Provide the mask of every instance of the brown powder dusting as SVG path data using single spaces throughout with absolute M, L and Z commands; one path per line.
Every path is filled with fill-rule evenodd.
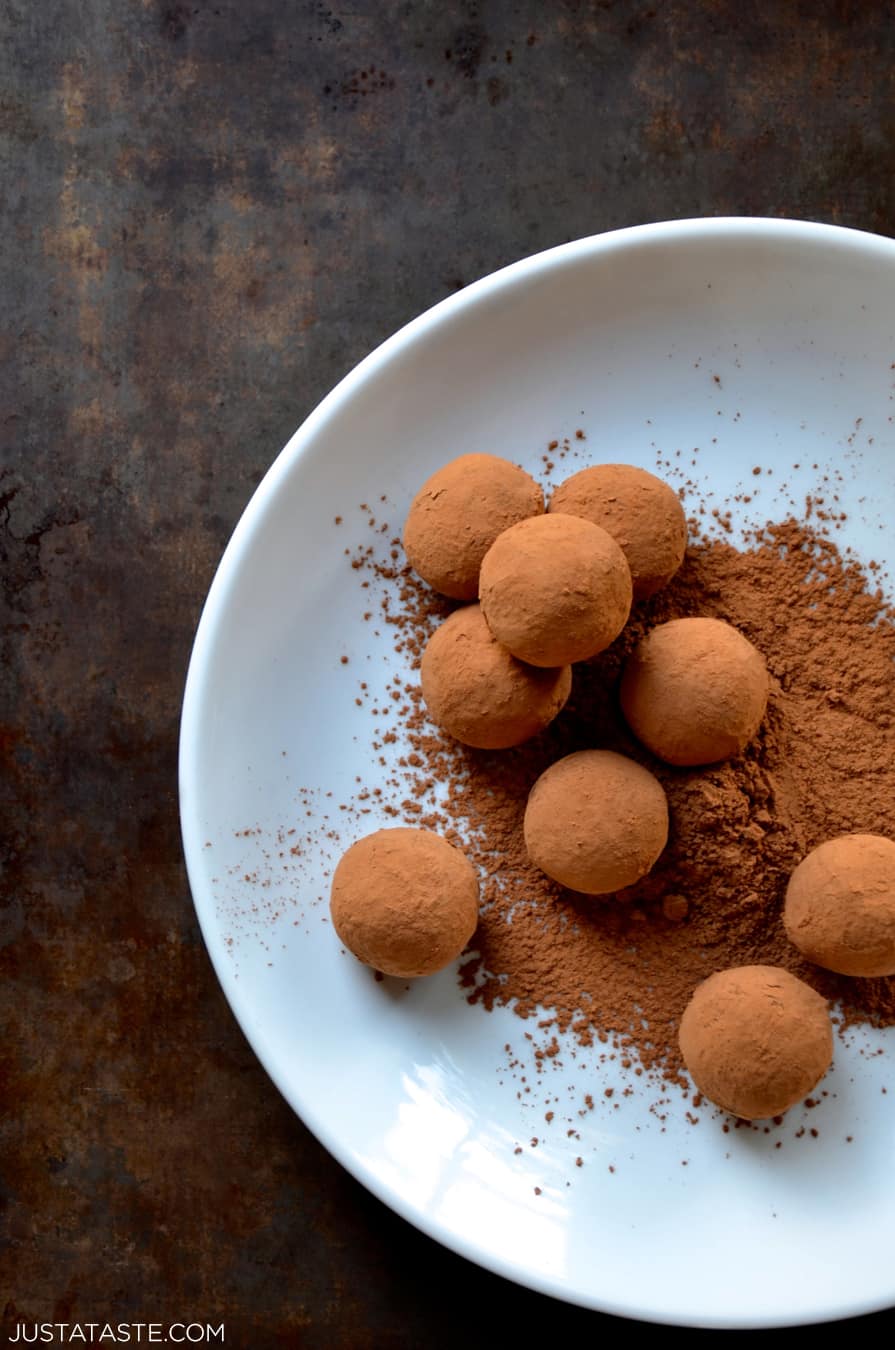
M 634 1052 L 643 1066 L 678 1075 L 677 1022 L 695 986 L 713 971 L 746 963 L 780 964 L 843 1006 L 843 1022 L 895 1023 L 895 977 L 852 982 L 806 963 L 786 940 L 780 915 L 788 876 L 807 851 L 831 835 L 859 830 L 895 836 L 895 757 L 892 753 L 895 700 L 895 622 L 879 591 L 871 591 L 864 571 L 803 522 L 767 525 L 743 551 L 716 540 L 690 546 L 682 569 L 666 590 L 635 611 L 624 633 L 609 650 L 577 670 L 566 710 L 539 738 L 517 749 L 495 753 L 466 749 L 435 731 L 425 717 L 414 678 L 399 688 L 395 724 L 408 751 L 400 760 L 402 816 L 459 842 L 483 874 L 483 916 L 460 975 L 469 1000 L 486 1008 L 508 1003 L 523 1019 L 550 1008 L 556 1030 Z M 756 740 L 736 760 L 708 769 L 676 770 L 653 760 L 631 737 L 618 710 L 617 679 L 626 654 L 650 626 L 693 613 L 723 619 L 737 626 L 764 654 L 772 678 L 768 713 Z M 593 899 L 567 892 L 529 865 L 521 826 L 528 791 L 543 769 L 565 754 L 586 747 L 608 748 L 632 756 L 660 777 L 672 810 L 670 843 L 650 876 L 616 897 Z M 416 666 L 427 636 L 449 607 L 413 578 L 394 552 L 385 567 L 368 555 L 361 562 L 388 585 L 382 599 L 383 619 L 396 630 L 396 645 Z

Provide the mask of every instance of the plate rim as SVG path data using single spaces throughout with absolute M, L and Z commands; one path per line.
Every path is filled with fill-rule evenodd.
M 263 1069 L 294 1112 L 331 1156 L 383 1204 L 440 1245 L 513 1283 L 567 1303 L 601 1313 L 665 1325 L 721 1330 L 766 1329 L 837 1321 L 891 1308 L 892 1302 L 869 1299 L 818 1307 L 808 1316 L 781 1317 L 778 1313 L 727 1317 L 676 1314 L 641 1302 L 590 1297 L 556 1279 L 502 1258 L 500 1253 L 468 1236 L 443 1227 L 439 1220 L 414 1206 L 364 1167 L 349 1147 L 343 1146 L 295 1084 L 285 1082 L 269 1058 L 249 1000 L 231 974 L 224 945 L 214 923 L 214 897 L 207 894 L 201 867 L 205 832 L 200 828 L 198 771 L 202 694 L 209 675 L 214 633 L 224 614 L 244 549 L 286 477 L 309 449 L 322 428 L 360 388 L 422 336 L 531 276 L 593 257 L 647 244 L 687 242 L 741 236 L 750 241 L 824 243 L 895 264 L 895 240 L 872 232 L 827 223 L 775 217 L 719 216 L 684 218 L 622 228 L 588 236 L 536 252 L 484 276 L 433 305 L 398 329 L 349 370 L 309 413 L 276 456 L 243 509 L 219 561 L 201 611 L 192 646 L 182 700 L 178 754 L 178 792 L 181 835 L 190 891 L 202 937 L 219 985 L 240 1028 Z

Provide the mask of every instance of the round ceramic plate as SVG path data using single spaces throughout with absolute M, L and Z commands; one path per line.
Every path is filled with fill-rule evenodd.
M 698 495 L 711 503 L 734 499 L 757 463 L 774 468 L 747 509 L 758 519 L 778 518 L 817 484 L 818 466 L 835 466 L 846 526 L 839 538 L 862 557 L 892 560 L 895 322 L 895 242 L 819 225 L 759 220 L 706 220 L 642 227 L 572 243 L 520 262 L 458 293 L 408 325 L 343 380 L 296 433 L 258 488 L 230 542 L 205 606 L 189 671 L 182 722 L 180 785 L 185 850 L 196 909 L 217 974 L 243 1029 L 273 1081 L 322 1143 L 377 1196 L 430 1235 L 476 1262 L 535 1289 L 594 1308 L 649 1319 L 705 1326 L 752 1327 L 839 1318 L 895 1303 L 895 1179 L 891 1096 L 883 1093 L 895 1044 L 890 1033 L 870 1033 L 836 1052 L 831 1092 L 808 1123 L 822 1125 L 810 1146 L 775 1149 L 773 1134 L 723 1130 L 717 1118 L 694 1129 L 674 1104 L 659 1123 L 653 1089 L 615 1095 L 621 1109 L 574 1111 L 574 1134 L 544 1127 L 544 1100 L 523 1091 L 504 1046 L 525 1046 L 524 1026 L 511 1011 L 471 1007 L 452 969 L 410 988 L 380 981 L 341 950 L 327 918 L 328 874 L 344 846 L 391 818 L 339 811 L 390 773 L 371 744 L 369 703 L 355 704 L 359 679 L 374 697 L 401 668 L 392 639 L 363 616 L 373 605 L 345 555 L 398 534 L 411 497 L 429 473 L 461 451 L 483 450 L 511 457 L 537 474 L 548 443 L 586 433 L 585 452 L 654 469 L 678 449 L 697 447 Z M 621 1070 L 594 1057 L 583 1069 L 594 1100 L 624 1083 Z M 584 1082 L 580 1055 L 573 1068 L 550 1081 L 557 1097 Z M 733 535 L 749 521 L 734 510 Z

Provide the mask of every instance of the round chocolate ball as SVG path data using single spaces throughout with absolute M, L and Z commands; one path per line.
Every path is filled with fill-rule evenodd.
M 880 835 L 855 833 L 828 840 L 809 853 L 793 872 L 787 889 L 783 920 L 788 938 L 812 962 L 827 969 L 850 976 L 875 977 L 895 975 L 895 842 Z
M 632 575 L 634 600 L 645 600 L 668 583 L 680 567 L 686 550 L 687 536 L 686 518 L 679 498 L 669 485 L 645 470 L 625 464 L 601 464 L 582 469 L 556 488 L 547 511 L 580 516 L 605 529 L 614 537 L 624 552 Z
M 765 712 L 768 694 L 768 676 L 763 656 L 739 631 L 726 622 L 710 618 L 694 617 L 669 621 L 651 630 L 639 643 L 625 664 L 620 691 L 622 712 L 635 736 L 660 759 L 675 766 L 693 766 L 718 762 L 739 754 L 757 732 Z
M 428 713 L 434 722 L 463 744 L 482 749 L 501 749 L 519 745 L 545 728 L 566 704 L 571 687 L 572 672 L 569 666 L 539 670 L 516 659 L 494 639 L 477 604 L 456 610 L 430 637 L 421 661 L 421 689 Z
M 474 600 L 478 597 L 479 573 L 483 557 L 499 534 L 519 521 L 544 512 L 543 491 L 530 475 L 513 463 L 493 455 L 476 453 L 461 455 L 435 472 L 425 483 L 412 502 L 404 527 L 403 540 L 404 550 L 414 570 L 437 591 L 458 600 Z
M 711 976 L 697 987 L 681 1018 L 679 1038 L 682 1057 L 698 1089 L 714 1103 L 735 1116 L 749 1120 L 779 1116 L 805 1097 L 823 1076 L 832 1062 L 832 1030 L 827 1005 L 823 997 L 790 973 L 774 966 L 754 965 L 724 970 Z
M 404 978 L 430 975 L 454 961 L 474 933 L 478 918 L 479 884 L 474 868 L 467 858 L 439 835 L 426 830 L 407 828 L 382 829 L 357 841 L 341 858 L 333 877 L 331 895 L 331 916 L 340 941 L 362 962 L 386 974 Z
M 620 633 L 628 617 L 632 598 L 630 572 L 620 547 L 604 529 L 578 517 L 556 514 L 531 518 L 511 527 L 495 540 L 482 563 L 480 582 L 481 609 L 494 636 L 521 660 L 542 668 L 586 660 L 608 647 Z
M 633 884 L 649 872 L 666 845 L 668 832 L 668 810 L 665 792 L 656 778 L 634 761 L 609 750 L 589 750 L 572 753 L 550 766 L 536 781 L 529 796 L 524 819 L 524 837 L 529 859 L 552 879 L 575 891 L 596 895 L 610 894 Z

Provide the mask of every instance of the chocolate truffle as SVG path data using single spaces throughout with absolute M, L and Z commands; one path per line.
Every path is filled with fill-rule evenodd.
M 850 834 L 831 839 L 811 851 L 793 872 L 785 895 L 784 924 L 788 937 L 809 960 L 829 970 L 851 976 L 874 977 L 895 975 L 895 841 L 872 834 Z
M 562 483 L 554 492 L 548 510 L 582 517 L 604 528 L 616 539 L 625 554 L 632 575 L 634 600 L 644 600 L 666 585 L 680 567 L 684 557 L 687 539 L 686 518 L 680 500 L 669 485 L 643 469 L 624 464 L 602 464 L 583 469 Z
M 677 767 L 717 763 L 738 754 L 756 733 L 764 715 L 768 694 L 768 675 L 763 657 L 739 631 L 725 622 L 711 618 L 693 617 L 666 622 L 651 631 L 643 638 L 625 664 L 620 693 L 622 711 L 635 736 L 659 758 Z
M 698 1089 L 717 1105 L 736 1116 L 748 1120 L 779 1116 L 810 1093 L 832 1062 L 832 1030 L 826 1002 L 819 994 L 787 971 L 773 966 L 754 965 L 728 969 L 714 974 L 697 987 L 681 1019 L 679 1037 L 683 1059 Z
M 520 662 L 495 640 L 484 620 L 480 606 L 474 604 L 455 611 L 434 633 L 426 645 L 421 664 L 421 689 L 428 712 L 434 722 L 462 743 L 481 749 L 501 749 L 521 744 L 546 727 L 563 707 L 570 693 L 572 676 L 570 666 L 540 670 Z
M 383 829 L 359 840 L 344 854 L 335 871 L 331 891 L 331 917 L 340 940 L 362 962 L 386 974 L 404 978 L 433 974 L 450 963 L 459 955 L 474 932 L 478 917 L 479 883 L 474 868 L 465 856 L 440 836 L 427 830 L 408 828 Z
M 544 514 L 543 490 L 523 469 L 508 461 L 490 454 L 464 454 L 439 469 L 428 479 L 413 500 L 404 527 L 403 546 L 413 569 L 436 590 L 455 599 L 474 600 L 478 597 L 479 570 L 486 552 L 501 532 L 527 517 Z
M 480 594 L 482 610 L 493 635 L 521 660 L 540 667 L 558 666 L 592 657 L 609 646 L 620 633 L 629 615 L 632 596 L 630 572 L 620 547 L 605 530 L 577 517 L 555 514 L 526 519 L 502 533 L 489 548 L 481 567 Z
M 529 796 L 524 819 L 524 838 L 530 860 L 552 879 L 573 890 L 596 895 L 612 893 L 635 883 L 651 869 L 666 844 L 668 832 L 668 811 L 665 791 L 654 776 L 634 761 L 608 750 L 587 750 L 571 754 L 553 764 L 536 781 Z

